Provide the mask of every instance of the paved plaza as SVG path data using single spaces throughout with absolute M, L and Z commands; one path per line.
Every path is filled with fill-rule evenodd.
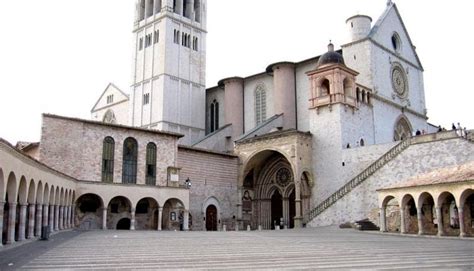
M 326 228 L 277 231 L 249 232 L 188 232 L 98 231 L 87 232 L 71 231 L 52 236 L 50 241 L 33 242 L 15 248 L 0 250 L 0 270 L 23 269 L 28 270 L 77 269 L 111 270 L 122 269 L 204 269 L 208 270 L 231 269 L 352 269 L 356 268 L 373 269 L 441 268 L 472 269 L 474 265 L 474 240 L 391 235 L 361 232 L 350 229 L 343 230 L 333 227 Z

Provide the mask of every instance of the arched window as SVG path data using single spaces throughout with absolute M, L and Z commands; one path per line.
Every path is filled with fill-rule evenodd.
M 356 88 L 356 96 L 357 102 L 360 102 L 360 89 L 358 88 Z
M 115 143 L 113 138 L 111 137 L 106 137 L 103 142 L 103 148 L 102 169 L 102 182 L 106 182 L 111 183 L 113 182 L 114 164 L 114 153 Z
M 114 124 L 116 123 L 116 119 L 115 115 L 113 111 L 109 109 L 104 115 L 103 120 L 104 123 L 109 123 Z
M 147 5 L 147 9 L 146 14 L 147 12 L 146 16 L 147 18 L 153 16 L 154 11 L 153 8 L 154 4 L 154 0 L 148 0 Z
M 395 126 L 394 137 L 394 141 L 399 141 L 404 140 L 412 136 L 412 130 L 411 126 L 409 122 L 405 117 L 401 117 L 398 121 Z
M 139 21 L 143 20 L 145 17 L 145 0 L 141 0 L 138 8 L 139 9 L 138 20 Z
M 365 146 L 365 142 L 363 138 L 361 138 L 360 141 L 360 145 L 361 147 Z
M 157 14 L 161 12 L 162 6 L 162 0 L 158 0 L 157 2 L 156 0 L 155 13 L 156 14 Z
M 123 159 L 122 178 L 122 182 L 126 184 L 135 184 L 137 177 L 137 164 L 138 148 L 138 144 L 136 140 L 132 138 L 128 138 L 124 141 L 123 152 Z
M 352 83 L 349 79 L 345 78 L 343 82 L 344 94 L 347 97 L 351 97 L 353 96 L 351 92 L 352 88 Z
M 156 168 L 157 152 L 157 148 L 155 144 L 150 142 L 147 146 L 146 157 L 146 184 L 148 185 L 152 185 L 152 186 L 156 185 Z
M 219 129 L 219 103 L 215 100 L 214 100 L 211 105 L 210 110 L 210 131 L 211 133 Z
M 326 96 L 330 94 L 330 84 L 329 80 L 326 79 L 322 82 L 321 87 L 321 91 L 320 96 Z
M 200 8 L 201 4 L 200 6 L 200 0 L 195 0 L 194 3 L 195 20 L 196 22 L 200 22 L 201 20 L 201 15 Z
M 255 91 L 255 108 L 256 126 L 257 126 L 263 123 L 266 119 L 266 91 L 264 86 L 262 85 L 258 85 Z

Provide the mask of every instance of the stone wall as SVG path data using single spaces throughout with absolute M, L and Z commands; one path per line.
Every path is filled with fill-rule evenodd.
M 373 222 L 378 223 L 378 200 L 376 190 L 400 184 L 412 177 L 441 168 L 463 164 L 474 160 L 474 144 L 464 139 L 458 138 L 428 142 L 412 145 L 391 161 L 372 175 L 367 180 L 310 222 L 307 226 L 316 227 L 314 226 L 336 225 L 344 222 L 370 218 Z
M 219 212 L 218 216 L 220 219 L 219 228 L 226 224 L 228 230 L 234 227 L 235 220 L 234 219 L 237 215 L 237 188 L 238 166 L 238 158 L 234 156 L 214 153 L 197 149 L 180 147 L 178 153 L 178 165 L 182 168 L 180 176 L 183 181 L 189 178 L 192 182 L 192 187 L 190 190 L 190 214 L 192 217 L 192 230 L 205 230 L 205 211 L 206 203 L 210 201 L 220 206 L 216 206 Z
M 157 185 L 166 186 L 168 176 L 168 167 L 177 167 L 177 137 L 170 134 L 128 128 L 119 126 L 107 125 L 100 123 L 47 115 L 44 115 L 40 148 L 40 160 L 55 169 L 80 180 L 102 182 L 102 155 L 104 138 L 110 136 L 115 140 L 114 164 L 114 183 L 122 183 L 123 142 L 129 137 L 135 138 L 138 143 L 137 184 L 145 184 L 146 154 L 146 145 L 151 142 L 157 144 L 157 164 L 156 175 Z

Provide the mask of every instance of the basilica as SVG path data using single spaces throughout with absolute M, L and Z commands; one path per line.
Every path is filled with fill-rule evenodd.
M 388 1 L 385 10 L 376 21 L 366 15 L 354 15 L 344 22 L 350 38 L 337 50 L 331 42 L 325 53 L 300 61 L 271 63 L 259 73 L 249 76 L 224 78 L 211 87 L 205 85 L 206 71 L 207 0 L 137 0 L 134 27 L 133 81 L 130 89 L 122 90 L 111 82 L 101 94 L 92 109 L 90 120 L 47 114 L 42 116 L 41 142 L 13 144 L 0 140 L 0 227 L 2 244 L 11 244 L 49 232 L 72 228 L 87 230 L 185 230 L 206 231 L 245 230 L 275 230 L 332 225 L 365 221 L 384 231 L 412 234 L 474 236 L 474 149 L 472 133 L 458 130 L 442 131 L 428 122 L 422 66 L 414 45 L 395 3 Z

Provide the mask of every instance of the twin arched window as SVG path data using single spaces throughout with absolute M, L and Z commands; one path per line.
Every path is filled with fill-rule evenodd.
M 219 129 L 219 103 L 215 100 L 211 103 L 210 110 L 210 131 L 211 133 Z
M 137 169 L 138 147 L 137 141 L 133 138 L 128 138 L 124 141 L 123 150 L 122 183 L 129 184 L 137 184 Z M 105 182 L 112 183 L 114 175 L 114 162 L 115 142 L 112 137 L 106 137 L 103 142 L 102 174 L 102 181 Z M 146 156 L 146 185 L 156 185 L 156 175 L 157 153 L 157 147 L 155 143 L 150 143 L 147 145 Z
M 136 184 L 137 180 L 137 166 L 138 148 L 138 144 L 136 140 L 132 138 L 127 138 L 124 143 L 123 150 L 123 158 L 122 179 L 122 183 L 129 184 Z
M 256 126 L 257 126 L 263 123 L 266 119 L 266 91 L 264 86 L 262 85 L 258 85 L 255 91 L 255 110 Z

